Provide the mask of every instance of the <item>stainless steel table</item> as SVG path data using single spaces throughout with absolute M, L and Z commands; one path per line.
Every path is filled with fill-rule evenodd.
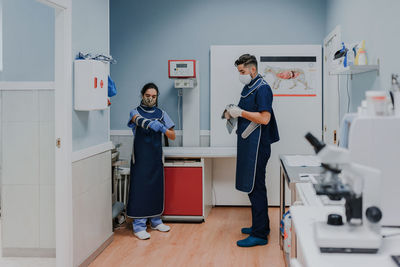
M 295 167 L 288 165 L 286 157 L 289 156 L 294 156 L 292 155 L 279 155 L 280 163 L 280 211 L 279 224 L 280 226 L 280 221 L 286 211 L 286 206 L 287 208 L 286 202 L 285 193 L 285 181 L 288 188 L 290 192 L 291 197 L 290 206 L 297 200 L 296 193 L 295 184 L 304 182 L 306 181 L 301 180 L 299 175 L 305 173 L 316 174 L 320 174 L 325 170 L 321 167 L 311 167 L 309 166 Z M 279 235 L 279 243 L 282 250 L 283 248 L 283 240 L 282 235 Z

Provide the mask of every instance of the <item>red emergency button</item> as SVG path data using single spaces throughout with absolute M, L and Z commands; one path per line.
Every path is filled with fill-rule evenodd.
M 94 88 L 97 88 L 97 77 L 95 77 L 94 80 Z
M 103 80 L 101 80 L 100 85 L 101 88 L 103 88 L 104 82 L 103 84 Z

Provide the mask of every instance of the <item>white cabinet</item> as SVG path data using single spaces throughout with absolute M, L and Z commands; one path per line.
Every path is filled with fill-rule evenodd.
M 107 109 L 108 81 L 109 64 L 96 60 L 76 60 L 74 63 L 74 106 L 75 110 L 86 111 Z

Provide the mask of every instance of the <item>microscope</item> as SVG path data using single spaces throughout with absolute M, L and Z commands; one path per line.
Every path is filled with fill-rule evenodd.
M 380 221 L 382 217 L 382 213 L 380 207 L 381 183 L 380 171 L 376 169 L 353 163 L 351 163 L 349 150 L 334 146 L 327 145 L 320 141 L 309 132 L 305 137 L 314 148 L 317 156 L 321 161 L 321 166 L 325 169 L 324 178 L 318 180 L 314 187 L 317 195 L 325 195 L 331 200 L 338 200 L 345 199 L 345 220 L 341 214 L 332 213 L 328 215 L 327 221 L 320 222 L 315 222 L 314 228 L 316 241 L 322 253 L 376 253 L 380 248 L 382 241 L 381 228 Z

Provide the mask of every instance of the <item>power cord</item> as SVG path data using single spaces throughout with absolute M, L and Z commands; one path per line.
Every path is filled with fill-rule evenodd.
M 347 107 L 347 113 L 351 112 L 350 111 L 350 104 L 351 100 L 349 90 L 349 75 L 347 75 L 347 85 L 346 83 L 347 89 L 347 94 L 348 98 Z
M 183 92 L 182 88 L 179 88 L 178 91 L 178 126 L 180 130 L 182 130 L 181 123 L 181 104 L 183 93 Z
M 386 238 L 400 235 L 400 233 L 394 233 L 392 234 L 382 235 L 382 238 Z
M 340 112 L 341 108 L 340 101 L 340 75 L 337 75 L 337 80 L 338 86 L 337 86 L 338 102 L 338 119 L 340 122 Z

